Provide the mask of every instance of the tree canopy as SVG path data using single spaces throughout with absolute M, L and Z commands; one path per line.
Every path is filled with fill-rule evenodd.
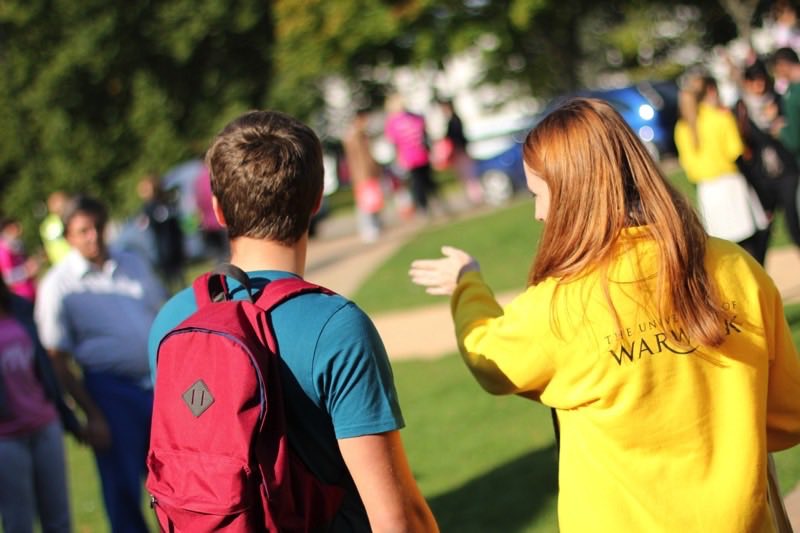
M 3 209 L 25 219 L 33 205 L 54 189 L 89 192 L 106 199 L 112 206 L 125 210 L 135 204 L 134 185 L 137 178 L 150 171 L 161 171 L 180 160 L 201 154 L 208 139 L 232 114 L 264 103 L 272 73 L 271 49 L 274 41 L 271 14 L 260 0 L 180 0 L 124 3 L 101 0 L 9 0 L 0 4 L 0 107 L 2 114 L 0 133 L 0 188 Z
M 353 99 L 376 101 L 391 81 L 386 73 L 399 65 L 441 66 L 450 56 L 469 49 L 479 48 L 486 64 L 485 82 L 515 81 L 523 91 L 545 96 L 586 84 L 603 70 L 642 68 L 642 42 L 650 43 L 644 59 L 657 62 L 682 39 L 696 39 L 702 46 L 733 38 L 737 26 L 715 0 L 692 2 L 699 14 L 680 34 L 652 34 L 654 17 L 671 22 L 681 6 L 664 7 L 662 2 L 638 0 L 608 4 L 585 0 L 286 0 L 145 0 L 138 2 L 109 2 L 102 0 L 4 0 L 0 9 L 0 211 L 20 217 L 30 228 L 34 220 L 33 207 L 55 189 L 90 192 L 103 198 L 120 214 L 130 213 L 137 204 L 133 184 L 146 172 L 162 172 L 182 160 L 201 155 L 212 135 L 236 114 L 250 108 L 273 107 L 313 122 L 323 106 L 324 81 L 335 77 L 349 81 Z

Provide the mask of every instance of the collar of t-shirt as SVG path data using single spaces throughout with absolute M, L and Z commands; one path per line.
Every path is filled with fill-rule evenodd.
M 109 256 L 100 268 L 92 263 L 80 254 L 76 249 L 72 249 L 68 255 L 64 259 L 65 262 L 77 276 L 82 278 L 91 272 L 101 272 L 112 275 L 120 263 L 113 252 L 109 251 Z
M 271 270 L 257 270 L 247 272 L 249 278 L 251 283 L 251 288 L 255 293 L 263 288 L 267 283 L 278 279 L 291 278 L 303 279 L 298 275 L 289 271 Z M 244 287 L 237 281 L 228 276 L 227 281 L 229 290 L 233 298 L 243 298 Z

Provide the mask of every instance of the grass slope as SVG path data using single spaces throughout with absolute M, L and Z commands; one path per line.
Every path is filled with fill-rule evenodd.
M 423 289 L 411 283 L 408 276 L 409 265 L 415 259 L 441 257 L 441 245 L 450 245 L 465 249 L 481 262 L 483 274 L 495 291 L 515 289 L 521 290 L 525 287 L 528 271 L 536 249 L 542 225 L 533 219 L 533 207 L 530 198 L 525 198 L 517 201 L 509 207 L 475 217 L 458 220 L 452 224 L 436 226 L 421 233 L 401 248 L 369 277 L 353 296 L 353 300 L 368 313 L 411 308 L 440 301 L 426 294 Z

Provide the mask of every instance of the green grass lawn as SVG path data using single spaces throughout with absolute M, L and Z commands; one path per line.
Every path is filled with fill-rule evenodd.
M 481 216 L 460 220 L 450 224 L 437 226 L 421 233 L 401 248 L 368 278 L 352 297 L 369 314 L 390 310 L 405 309 L 445 300 L 433 298 L 409 280 L 408 271 L 411 261 L 420 258 L 437 258 L 441 256 L 440 247 L 445 244 L 465 249 L 481 262 L 483 275 L 496 292 L 525 287 L 528 271 L 535 252 L 542 226 L 533 217 L 533 204 L 528 196 L 517 200 L 508 207 Z

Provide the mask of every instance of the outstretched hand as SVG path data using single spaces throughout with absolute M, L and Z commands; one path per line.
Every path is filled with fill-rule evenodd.
M 461 275 L 467 271 L 480 271 L 479 264 L 472 256 L 460 249 L 444 245 L 441 250 L 444 257 L 439 259 L 432 259 L 416 260 L 412 262 L 409 274 L 413 283 L 425 287 L 427 293 L 434 295 L 449 295 L 453 293 Z

